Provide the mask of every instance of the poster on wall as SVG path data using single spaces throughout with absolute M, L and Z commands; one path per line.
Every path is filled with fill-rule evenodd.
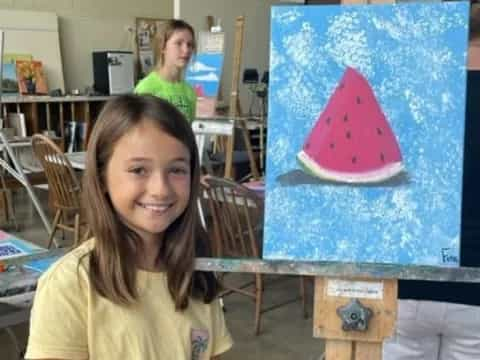
M 137 49 L 138 73 L 139 80 L 140 79 L 147 75 L 152 69 L 154 65 L 154 39 L 157 32 L 165 21 L 165 19 L 149 18 L 135 18 L 135 29 Z
M 266 200 L 263 257 L 267 259 L 280 259 L 452 266 L 459 266 L 459 254 L 465 103 L 466 63 L 469 4 L 464 2 L 336 6 L 273 6 L 271 17 L 269 124 L 267 151 Z

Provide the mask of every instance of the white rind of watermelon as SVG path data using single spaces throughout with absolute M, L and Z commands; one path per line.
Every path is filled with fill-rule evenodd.
M 392 178 L 404 169 L 401 152 L 396 138 L 385 117 L 367 80 L 358 71 L 348 67 L 345 72 L 339 84 L 330 98 L 325 109 L 320 115 L 313 129 L 307 137 L 302 150 L 297 155 L 297 159 L 307 172 L 322 179 L 350 183 L 366 183 L 381 182 Z
M 339 172 L 323 168 L 316 163 L 302 150 L 297 154 L 297 158 L 310 174 L 325 180 L 329 180 L 338 182 L 353 183 L 369 183 L 382 182 L 400 173 L 404 169 L 402 162 L 392 163 L 384 166 L 378 170 L 374 170 L 362 173 L 353 173 Z

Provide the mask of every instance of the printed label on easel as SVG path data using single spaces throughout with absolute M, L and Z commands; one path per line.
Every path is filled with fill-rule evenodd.
M 226 120 L 217 120 L 213 119 L 211 120 L 197 120 L 192 123 L 192 128 L 195 134 L 201 134 L 222 135 L 232 135 L 234 126 L 232 121 Z
M 327 291 L 327 296 L 344 297 L 355 298 L 378 299 L 383 299 L 383 291 L 384 287 L 383 282 L 352 281 L 338 280 L 328 280 Z

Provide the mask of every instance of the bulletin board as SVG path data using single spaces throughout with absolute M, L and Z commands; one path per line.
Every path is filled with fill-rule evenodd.
M 139 80 L 149 73 L 154 65 L 155 60 L 154 57 L 153 41 L 158 30 L 166 20 L 165 19 L 151 18 L 135 18 L 135 30 L 137 49 L 137 58 L 139 66 L 138 70 Z
M 61 89 L 65 91 L 61 52 L 60 51 L 58 22 L 58 18 L 55 13 L 45 12 L 12 10 L 0 10 L 0 29 L 4 31 L 4 54 L 30 54 L 34 59 L 42 62 L 44 71 L 46 75 L 49 89 Z

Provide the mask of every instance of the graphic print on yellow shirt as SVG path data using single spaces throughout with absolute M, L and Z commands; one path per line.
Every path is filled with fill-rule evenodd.
M 198 329 L 191 329 L 191 337 L 192 351 L 191 360 L 202 360 L 205 358 L 201 355 L 206 354 L 208 347 L 209 339 L 209 335 L 208 330 Z

